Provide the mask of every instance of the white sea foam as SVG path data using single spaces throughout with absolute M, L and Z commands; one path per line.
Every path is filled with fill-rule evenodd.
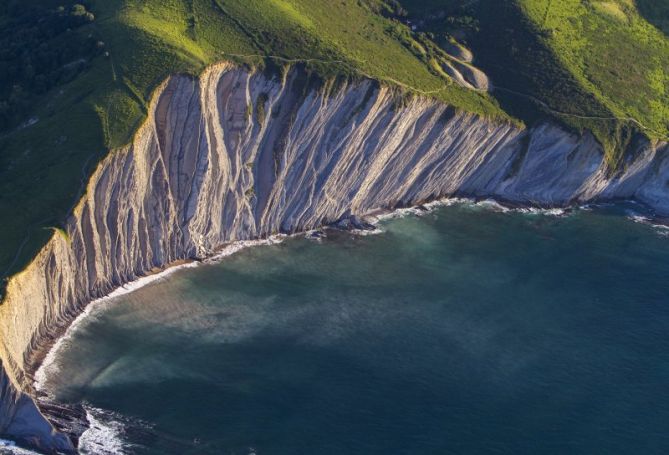
M 104 410 L 85 405 L 86 415 L 89 423 L 89 427 L 81 436 L 79 440 L 79 453 L 86 455 L 122 455 L 127 453 L 133 446 L 124 440 L 125 425 L 115 414 Z
M 110 423 L 103 423 L 95 417 L 91 411 L 87 409 L 87 418 L 89 422 L 89 428 L 81 435 L 79 443 L 79 451 L 84 454 L 98 454 L 102 455 L 121 454 L 125 453 L 125 444 L 121 436 L 123 427 L 119 424 Z
M 514 212 L 522 213 L 526 214 L 535 215 L 551 216 L 560 217 L 564 216 L 568 213 L 565 209 L 559 208 L 552 208 L 546 209 L 534 207 L 528 208 L 521 208 L 513 209 Z
M 49 396 L 47 380 L 49 376 L 56 376 L 59 370 L 57 362 L 61 349 L 65 349 L 72 340 L 74 332 L 84 319 L 91 318 L 105 310 L 106 305 L 116 298 L 135 291 L 154 282 L 163 280 L 180 269 L 200 266 L 199 262 L 192 262 L 171 267 L 159 273 L 144 277 L 125 285 L 106 296 L 91 302 L 74 321 L 63 336 L 57 341 L 49 352 L 35 375 L 35 389 Z M 352 235 L 373 235 L 386 232 L 377 224 L 382 221 L 410 216 L 422 216 L 430 213 L 439 208 L 458 205 L 504 213 L 512 212 L 533 215 L 540 215 L 561 217 L 570 214 L 568 210 L 557 208 L 544 209 L 535 207 L 508 207 L 497 201 L 490 199 L 479 201 L 466 198 L 445 198 L 428 203 L 419 207 L 402 208 L 389 212 L 366 217 L 377 228 L 366 230 L 361 229 L 351 230 Z M 80 441 L 80 453 L 101 454 L 125 454 L 130 446 L 123 440 L 124 424 L 121 419 L 110 418 L 109 413 L 98 409 L 85 407 L 90 426 L 83 434 Z M 279 234 L 266 239 L 232 242 L 203 263 L 216 263 L 246 248 L 257 246 L 279 244 L 291 235 Z M 647 224 L 661 231 L 663 235 L 669 236 L 669 226 L 655 223 L 651 218 L 629 210 L 626 215 L 634 222 Z M 0 454 L 32 455 L 36 453 L 18 447 L 11 441 L 0 440 Z M 588 211 L 608 204 L 587 205 L 576 207 L 580 210 Z M 308 236 L 311 232 L 295 234 Z
M 568 210 L 564 208 L 552 207 L 553 208 L 530 207 L 510 207 L 491 199 L 486 199 L 486 200 L 475 202 L 469 202 L 474 205 L 474 206 L 502 213 L 520 213 L 530 215 L 552 216 L 557 217 L 562 217 L 568 215 Z
M 0 455 L 39 455 L 39 453 L 26 449 L 17 446 L 15 442 L 10 440 L 0 439 Z
M 501 213 L 520 213 L 532 215 L 537 215 L 561 217 L 569 214 L 568 210 L 563 208 L 516 207 L 510 207 L 500 202 L 493 199 L 486 199 L 478 201 L 470 198 L 452 197 L 435 200 L 418 207 L 402 208 L 391 212 L 378 215 L 374 218 L 379 221 L 400 218 L 408 216 L 421 216 L 430 213 L 438 208 L 460 205 L 474 209 L 479 209 L 488 210 Z
M 375 217 L 379 220 L 386 220 L 402 218 L 409 216 L 420 216 L 425 213 L 425 211 L 415 207 L 410 207 L 406 208 L 400 208 L 390 212 Z
M 649 217 L 630 210 L 627 213 L 627 218 L 631 220 L 636 223 L 647 225 L 654 229 L 659 235 L 664 236 L 669 236 L 669 225 L 659 223 L 655 220 Z
M 49 351 L 40 367 L 35 374 L 35 388 L 42 393 L 50 395 L 47 385 L 47 377 L 60 371 L 57 361 L 59 352 L 71 342 L 72 334 L 84 319 L 92 317 L 96 313 L 100 312 L 109 302 L 118 297 L 135 291 L 152 283 L 163 280 L 180 269 L 196 267 L 201 264 L 197 262 L 190 262 L 168 268 L 158 273 L 143 277 L 120 287 L 104 297 L 92 301 L 73 322 L 64 335 L 59 338 Z M 552 216 L 562 216 L 566 214 L 565 210 L 557 208 L 546 209 L 534 208 L 510 208 L 492 199 L 477 201 L 470 198 L 450 197 L 436 200 L 418 207 L 403 208 L 370 217 L 375 229 L 355 229 L 350 232 L 356 235 L 376 235 L 385 232 L 378 224 L 383 221 L 410 216 L 422 216 L 430 213 L 438 208 L 457 205 L 462 205 L 505 213 L 513 211 L 522 213 L 547 215 Z M 203 262 L 208 263 L 215 263 L 244 249 L 255 246 L 279 244 L 291 235 L 278 234 L 265 239 L 232 242 Z
M 232 255 L 246 248 L 264 245 L 272 245 L 281 243 L 290 236 L 286 234 L 276 234 L 264 239 L 241 241 L 234 242 L 227 245 L 211 257 L 203 261 L 206 263 L 215 263 L 219 262 L 224 258 Z
M 354 229 L 350 231 L 353 235 L 364 236 L 376 235 L 381 234 L 385 232 L 381 227 L 375 226 L 374 229 Z
M 373 224 L 382 221 L 403 218 L 409 216 L 422 216 L 430 213 L 439 208 L 461 204 L 472 204 L 476 202 L 472 199 L 462 198 L 443 198 L 425 204 L 418 207 L 409 207 L 396 209 L 388 212 L 371 216 Z M 368 231 L 372 233 L 380 233 L 385 231 L 380 230 L 380 232 Z
M 196 267 L 200 264 L 196 262 L 190 262 L 171 267 L 161 272 L 140 278 L 117 289 L 106 296 L 95 300 L 89 303 L 70 325 L 64 334 L 58 339 L 47 353 L 42 363 L 34 375 L 34 388 L 52 399 L 51 394 L 48 388 L 48 377 L 57 373 L 60 369 L 57 361 L 58 355 L 72 340 L 72 335 L 78 326 L 85 320 L 100 312 L 107 305 L 116 298 L 137 290 L 154 282 L 163 280 L 170 275 L 181 269 Z
M 182 269 L 198 267 L 202 264 L 198 262 L 190 262 L 169 267 L 158 273 L 139 278 L 120 287 L 104 297 L 91 301 L 70 325 L 66 331 L 51 347 L 34 376 L 34 388 L 51 399 L 53 398 L 48 386 L 48 376 L 55 377 L 60 370 L 57 360 L 61 351 L 66 348 L 72 341 L 74 333 L 84 320 L 89 319 L 103 311 L 108 304 L 113 303 L 114 299 L 133 292 L 152 283 L 164 280 L 170 275 Z M 280 243 L 289 236 L 284 234 L 278 234 L 265 239 L 233 242 L 226 246 L 211 257 L 202 262 L 207 263 L 215 263 L 246 248 L 263 245 L 271 245 Z
M 199 262 L 191 262 L 171 267 L 161 272 L 140 278 L 115 290 L 106 296 L 91 302 L 73 322 L 63 336 L 59 338 L 47 354 L 42 364 L 35 374 L 35 388 L 49 397 L 48 377 L 57 375 L 59 368 L 57 361 L 60 351 L 72 342 L 73 334 L 82 321 L 95 316 L 117 297 L 133 292 L 152 283 L 163 280 L 180 269 L 200 266 Z M 478 201 L 468 198 L 443 198 L 418 207 L 401 208 L 393 211 L 368 217 L 376 228 L 368 230 L 357 229 L 350 232 L 357 235 L 375 235 L 385 232 L 377 223 L 387 220 L 411 216 L 422 216 L 442 207 L 461 205 L 504 213 L 513 212 L 533 215 L 564 216 L 568 213 L 565 209 L 557 208 L 544 209 L 533 207 L 510 208 L 492 199 Z M 90 453 L 124 453 L 119 448 L 124 444 L 121 437 L 123 427 L 121 422 L 115 421 L 105 425 L 94 415 L 101 410 L 87 412 L 91 426 L 82 437 L 82 441 L 90 447 L 94 447 L 99 451 Z M 208 263 L 216 263 L 246 248 L 257 246 L 279 244 L 291 235 L 279 234 L 266 239 L 232 242 L 203 262 Z M 669 226 L 653 224 L 649 218 L 638 214 L 631 214 L 629 218 L 636 222 L 645 223 L 662 230 L 669 236 Z M 34 453 L 12 446 L 12 450 L 18 450 L 17 454 L 30 454 Z M 578 209 L 590 210 L 592 206 L 586 205 Z M 0 439 L 0 451 L 5 447 Z M 98 452 L 103 448 L 108 452 Z M 105 442 L 102 446 L 98 446 L 100 442 Z
M 490 210 L 497 212 L 507 213 L 513 210 L 508 207 L 503 205 L 497 201 L 492 199 L 484 199 L 486 200 L 479 201 L 475 203 L 475 206 L 478 207 Z
M 642 215 L 637 214 L 633 212 L 629 213 L 628 211 L 628 218 L 636 223 L 646 224 L 650 224 L 650 218 L 647 217 Z
M 444 198 L 433 201 L 423 205 L 427 208 L 432 210 L 438 208 L 442 207 L 446 207 L 461 204 L 471 204 L 475 203 L 475 200 L 468 198 L 451 197 L 447 198 Z

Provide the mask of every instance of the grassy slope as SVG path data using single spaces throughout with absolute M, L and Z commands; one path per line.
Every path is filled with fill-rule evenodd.
M 128 142 L 145 115 L 151 92 L 162 79 L 176 72 L 196 74 L 209 64 L 227 57 L 251 64 L 262 64 L 262 59 L 256 57 L 240 58 L 231 55 L 273 55 L 291 59 L 315 59 L 345 63 L 310 63 L 309 68 L 324 76 L 338 74 L 367 75 L 390 83 L 413 87 L 420 91 L 435 91 L 434 96 L 461 108 L 489 116 L 508 118 L 491 97 L 457 87 L 430 70 L 429 59 L 410 50 L 410 43 L 386 32 L 389 27 L 406 28 L 376 14 L 357 0 L 155 0 L 91 0 L 87 3 L 97 20 L 72 33 L 70 39 L 92 34 L 104 42 L 108 57 L 96 57 L 88 71 L 69 84 L 52 90 L 33 109 L 40 121 L 32 126 L 0 136 L 0 211 L 4 215 L 0 228 L 0 277 L 17 272 L 33 257 L 52 233 L 51 227 L 61 226 L 69 210 L 84 189 L 88 176 L 109 147 L 118 147 Z M 55 7 L 60 3 L 54 0 L 25 0 Z
M 574 0 L 520 0 L 525 12 L 534 23 L 548 34 L 546 41 L 558 57 L 560 61 L 576 78 L 581 86 L 591 93 L 618 118 L 632 117 L 641 123 L 641 130 L 650 137 L 665 138 L 669 136 L 669 40 L 639 14 L 632 0 L 593 0 L 586 2 Z
M 649 21 L 665 33 L 665 35 L 669 35 L 669 2 L 660 0 L 636 0 L 636 2 L 639 12 Z
M 631 0 L 511 0 L 503 2 L 488 0 L 469 2 L 462 0 L 404 0 L 416 17 L 429 17 L 439 10 L 454 18 L 471 17 L 476 18 L 479 32 L 469 30 L 467 39 L 474 48 L 479 64 L 491 75 L 498 90 L 494 94 L 507 111 L 527 121 L 548 117 L 556 118 L 572 129 L 593 131 L 607 150 L 607 157 L 613 168 L 619 166 L 625 148 L 635 133 L 640 131 L 652 138 L 663 139 L 669 135 L 669 40 L 642 17 Z M 449 29 L 449 19 L 434 19 L 427 22 L 426 27 L 437 34 Z M 643 9 L 648 20 L 659 21 L 661 17 L 652 15 L 652 9 Z M 640 0 L 639 4 L 652 4 L 651 0 Z M 637 121 L 625 121 L 630 117 Z
M 432 43 L 372 11 L 368 5 L 378 5 L 381 0 L 105 0 L 90 0 L 88 5 L 97 19 L 73 33 L 71 39 L 91 33 L 103 41 L 110 57 L 97 57 L 88 71 L 70 83 L 49 92 L 34 110 L 40 121 L 35 125 L 0 137 L 0 210 L 4 215 L 0 231 L 0 277 L 22 269 L 64 219 L 94 167 L 109 147 L 125 145 L 144 117 L 151 92 L 160 81 L 174 72 L 198 73 L 208 64 L 226 58 L 261 66 L 264 60 L 251 55 L 274 55 L 289 59 L 314 59 L 336 63 L 310 62 L 309 68 L 324 76 L 367 75 L 389 83 L 413 87 L 464 109 L 490 116 L 505 117 L 506 112 L 529 123 L 548 116 L 578 130 L 591 129 L 605 146 L 612 166 L 618 163 L 625 146 L 637 128 L 633 123 L 582 117 L 633 117 L 643 124 L 647 135 L 658 138 L 667 136 L 669 96 L 667 80 L 669 56 L 666 36 L 660 31 L 669 16 L 666 8 L 652 0 L 637 0 L 643 18 L 630 0 L 477 0 L 400 0 L 413 16 L 444 10 L 451 16 L 473 16 L 481 32 L 468 34 L 467 40 L 477 53 L 477 64 L 487 71 L 499 88 L 494 99 L 450 84 L 431 68 Z M 438 17 L 426 25 L 438 41 L 443 32 L 460 27 Z M 25 0 L 56 7 L 59 0 Z M 575 115 L 557 115 L 556 111 Z
M 175 71 L 196 73 L 206 65 L 225 57 L 261 65 L 261 58 L 242 58 L 235 55 L 270 55 L 290 59 L 315 59 L 330 63 L 311 62 L 309 67 L 326 76 L 344 73 L 365 75 L 389 82 L 398 82 L 425 92 L 443 88 L 436 96 L 456 106 L 486 115 L 503 116 L 503 112 L 488 97 L 453 86 L 444 87 L 449 82 L 430 72 L 428 65 L 409 51 L 405 45 L 385 32 L 390 22 L 361 6 L 357 0 L 344 0 L 333 3 L 325 0 L 171 0 L 164 1 L 113 0 L 96 4 L 96 9 L 105 17 L 100 23 L 101 34 L 111 39 L 112 57 L 118 74 L 137 96 L 135 100 L 146 99 L 156 83 Z M 110 145 L 117 146 L 127 141 L 133 122 L 128 125 L 117 125 L 110 128 Z

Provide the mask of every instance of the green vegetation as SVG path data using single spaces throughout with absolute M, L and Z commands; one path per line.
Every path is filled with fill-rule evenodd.
M 629 124 L 650 137 L 665 138 L 669 136 L 669 40 L 639 15 L 632 0 L 592 0 L 584 2 L 580 0 L 522 0 L 521 5 L 526 14 L 546 37 L 545 41 L 561 63 L 573 76 L 581 87 L 591 94 L 618 119 L 634 119 Z M 622 150 L 618 150 L 618 159 Z
M 424 29 L 432 33 L 436 42 L 442 44 L 453 36 L 465 41 L 473 48 L 479 66 L 491 76 L 496 89 L 494 95 L 506 111 L 530 124 L 548 117 L 578 131 L 591 130 L 605 148 L 611 170 L 619 167 L 626 148 L 633 137 L 640 133 L 654 139 L 666 139 L 669 135 L 669 40 L 640 14 L 632 0 L 511 0 L 502 2 L 494 0 L 467 1 L 461 0 L 404 0 L 410 17 L 424 22 Z M 649 0 L 638 2 L 645 17 L 657 24 L 667 17 L 667 8 Z
M 84 5 L 75 4 L 67 8 L 63 6 L 54 9 L 36 5 L 23 5 L 16 3 L 4 3 L 2 15 L 6 18 L 2 28 L 4 33 L 0 36 L 0 130 L 18 126 L 18 122 L 28 114 L 32 104 L 38 101 L 38 97 L 46 93 L 49 89 L 72 80 L 85 69 L 89 60 L 102 51 L 104 43 L 96 40 L 92 33 L 80 33 L 79 28 L 94 21 L 94 15 L 88 11 Z M 76 40 L 68 35 L 76 35 Z
M 660 29 L 667 35 L 669 35 L 669 2 L 658 0 L 636 0 L 636 4 L 641 14 L 650 22 Z
M 266 115 L 265 105 L 268 101 L 268 97 L 266 93 L 261 93 L 257 98 L 255 108 L 255 117 L 256 121 L 260 124 L 264 123 Z
M 490 96 L 461 88 L 431 69 L 428 55 L 417 56 L 414 48 L 427 48 L 428 44 L 413 37 L 406 26 L 380 14 L 367 2 L 355 0 L 141 0 L 11 0 L 0 6 L 0 36 L 9 36 L 18 28 L 29 28 L 42 17 L 66 20 L 83 13 L 84 20 L 63 29 L 65 22 L 58 22 L 53 37 L 35 35 L 50 49 L 72 49 L 44 70 L 48 75 L 62 70 L 62 61 L 81 60 L 74 77 L 53 77 L 45 92 L 30 85 L 24 88 L 28 96 L 18 98 L 26 105 L 20 110 L 11 109 L 10 126 L 0 131 L 0 210 L 5 215 L 0 236 L 5 247 L 0 250 L 0 277 L 19 271 L 42 246 L 50 234 L 44 226 L 62 226 L 69 210 L 85 188 L 85 182 L 107 149 L 126 145 L 147 113 L 147 103 L 155 87 L 171 73 L 197 74 L 208 64 L 225 59 L 260 68 L 303 62 L 307 70 L 324 78 L 369 76 L 387 84 L 432 95 L 460 108 L 488 116 L 509 118 Z M 31 59 L 38 53 L 39 46 L 26 46 L 21 53 Z M 254 115 L 265 116 L 264 107 L 251 106 Z M 32 118 L 37 123 L 24 127 L 15 127 Z M 407 39 L 397 39 L 391 29 Z
M 342 78 L 369 77 L 398 88 L 397 108 L 415 93 L 435 97 L 457 108 L 494 118 L 531 123 L 550 117 L 577 131 L 591 130 L 606 149 L 611 169 L 618 167 L 628 142 L 639 132 L 655 139 L 667 137 L 669 126 L 669 42 L 665 34 L 669 11 L 664 3 L 649 0 L 381 0 L 5 0 L 0 6 L 0 210 L 5 215 L 0 237 L 5 247 L 0 249 L 0 277 L 12 274 L 24 267 L 52 233 L 46 226 L 62 226 L 69 210 L 85 188 L 88 177 L 107 150 L 127 144 L 147 113 L 147 104 L 155 87 L 171 73 L 197 74 L 214 61 L 229 60 L 272 73 L 298 63 L 323 81 L 321 90 L 330 90 Z M 491 95 L 458 87 L 443 71 L 444 50 L 454 38 L 474 49 L 476 64 L 490 75 L 497 90 Z M 247 108 L 247 114 L 261 120 L 270 114 L 261 98 Z M 420 24 L 413 32 L 406 23 Z

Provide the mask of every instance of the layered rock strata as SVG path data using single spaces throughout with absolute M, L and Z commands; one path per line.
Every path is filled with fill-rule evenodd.
M 660 215 L 669 215 L 669 162 L 666 144 L 652 145 L 643 140 L 633 146 L 623 170 L 612 177 L 607 170 L 600 145 L 589 135 L 578 137 L 548 124 L 529 130 L 463 113 L 429 98 L 398 98 L 393 91 L 370 81 L 351 82 L 338 86 L 314 86 L 303 72 L 293 69 L 280 80 L 221 63 L 208 69 L 198 79 L 174 75 L 157 90 L 147 120 L 128 147 L 113 152 L 100 163 L 62 233 L 56 233 L 26 270 L 10 279 L 6 299 L 0 307 L 0 357 L 3 369 L 0 378 L 0 433 L 18 436 L 40 447 L 73 450 L 73 446 L 50 427 L 32 403 L 32 374 L 45 347 L 93 300 L 130 281 L 181 260 L 207 257 L 228 242 L 264 237 L 279 232 L 296 232 L 380 209 L 410 205 L 449 195 L 495 197 L 520 203 L 555 205 L 621 198 L 636 199 L 654 208 Z

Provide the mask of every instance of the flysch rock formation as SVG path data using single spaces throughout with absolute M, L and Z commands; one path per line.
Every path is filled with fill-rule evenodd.
M 354 81 L 329 89 L 311 87 L 303 71 L 292 69 L 280 80 L 223 63 L 208 68 L 199 78 L 172 76 L 157 89 L 146 121 L 129 146 L 112 152 L 100 163 L 66 225 L 66 235 L 55 235 L 26 269 L 10 280 L 5 300 L 0 307 L 0 356 L 3 370 L 0 379 L 0 432 L 26 441 L 45 450 L 74 450 L 74 444 L 53 429 L 33 403 L 32 375 L 46 348 L 91 301 L 130 281 L 181 260 L 207 257 L 228 242 L 258 238 L 276 233 L 306 230 L 349 217 L 452 195 L 495 197 L 514 202 L 552 205 L 630 197 L 651 206 L 661 215 L 669 215 L 669 163 L 667 146 L 639 142 L 621 172 L 612 177 L 605 164 L 601 148 L 589 134 L 579 137 L 548 124 L 529 130 L 463 113 L 431 99 L 416 97 L 398 103 L 394 91 L 370 81 Z

